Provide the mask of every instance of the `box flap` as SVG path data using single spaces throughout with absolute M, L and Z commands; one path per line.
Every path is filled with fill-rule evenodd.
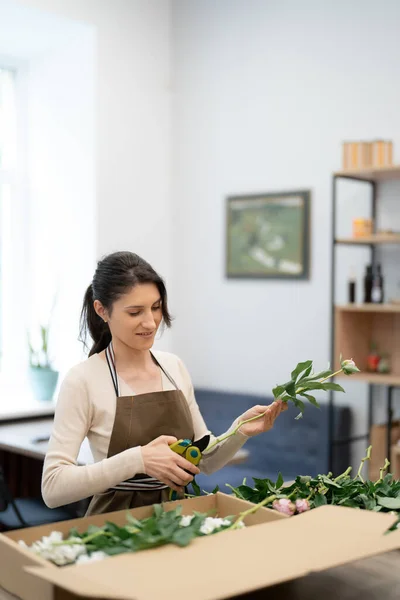
M 385 531 L 395 520 L 395 516 L 333 506 L 325 506 L 292 518 L 275 521 L 246 529 L 224 533 L 195 540 L 185 549 L 169 546 L 133 554 L 116 556 L 103 562 L 59 569 L 31 567 L 26 569 L 41 578 L 70 591 L 87 597 L 108 598 L 130 600 L 153 600 L 161 597 L 165 600 L 175 600 L 178 589 L 190 590 L 191 600 L 217 600 L 269 586 L 302 576 L 314 571 L 319 571 L 400 547 L 400 530 L 384 536 Z

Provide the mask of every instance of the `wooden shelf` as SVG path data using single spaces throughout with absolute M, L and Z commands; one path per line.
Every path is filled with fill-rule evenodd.
M 400 386 L 400 349 L 399 345 L 400 333 L 400 304 L 349 304 L 335 307 L 335 314 L 334 351 L 335 361 L 334 370 L 339 369 L 338 361 L 341 353 L 345 358 L 352 358 L 360 369 L 361 373 L 353 375 L 352 379 L 372 384 Z M 372 342 L 376 343 L 378 351 L 389 355 L 391 366 L 391 374 L 369 373 L 367 369 L 367 360 Z
M 336 244 L 350 245 L 354 245 L 389 244 L 400 244 L 400 235 L 396 234 L 374 234 L 374 235 L 362 237 L 363 238 L 339 238 L 335 240 Z
M 335 172 L 334 175 L 338 177 L 362 180 L 367 181 L 381 181 L 395 179 L 400 179 L 400 165 L 394 165 L 386 167 L 373 167 L 343 170 Z
M 400 456 L 400 445 L 398 444 L 394 445 L 393 445 L 391 449 L 392 456 Z
M 361 372 L 349 376 L 342 374 L 336 376 L 340 379 L 346 378 L 355 381 L 359 381 L 372 384 L 381 385 L 385 385 L 400 386 L 400 374 L 381 374 L 377 373 Z
M 348 312 L 365 313 L 400 313 L 400 303 L 386 304 L 372 304 L 367 303 L 365 304 L 354 304 L 338 305 L 334 308 L 338 311 Z

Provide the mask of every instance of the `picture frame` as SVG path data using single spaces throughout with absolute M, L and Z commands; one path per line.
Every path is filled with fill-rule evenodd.
M 225 269 L 227 278 L 257 278 L 293 280 L 294 279 L 309 279 L 310 269 L 310 227 L 311 195 L 310 189 L 284 192 L 228 196 L 226 200 L 226 254 Z

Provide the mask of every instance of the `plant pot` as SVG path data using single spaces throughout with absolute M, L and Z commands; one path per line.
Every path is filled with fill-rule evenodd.
M 30 378 L 31 384 L 35 398 L 40 401 L 52 401 L 55 389 L 57 384 L 59 373 L 48 367 L 30 367 Z

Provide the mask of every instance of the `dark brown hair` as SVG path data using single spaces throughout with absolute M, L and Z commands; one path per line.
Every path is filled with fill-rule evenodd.
M 166 288 L 163 280 L 146 261 L 134 253 L 126 251 L 124 252 L 116 252 L 108 255 L 98 262 L 92 282 L 87 289 L 85 294 L 81 313 L 80 326 L 80 338 L 86 348 L 88 332 L 94 343 L 89 352 L 89 356 L 100 352 L 108 346 L 111 340 L 111 334 L 109 327 L 97 313 L 94 308 L 94 300 L 99 300 L 111 315 L 114 302 L 124 294 L 129 292 L 136 285 L 146 283 L 153 283 L 157 286 L 162 302 L 161 307 L 164 324 L 170 328 L 172 320 L 168 309 Z

